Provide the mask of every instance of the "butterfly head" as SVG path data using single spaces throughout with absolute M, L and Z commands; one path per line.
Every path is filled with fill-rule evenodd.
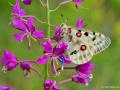
M 65 23 L 63 23 L 59 26 L 63 29 L 64 29 L 68 27 Z
M 69 26 L 64 23 L 62 23 L 60 27 L 61 27 L 64 33 L 67 33 L 68 31 Z

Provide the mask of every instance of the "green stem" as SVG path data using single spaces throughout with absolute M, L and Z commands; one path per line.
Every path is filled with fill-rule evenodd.
M 48 39 L 50 39 L 50 24 L 51 26 L 50 21 L 50 11 L 49 4 L 49 0 L 46 0 L 46 11 L 47 21 L 47 25 L 48 35 Z M 45 75 L 44 79 L 46 80 L 48 77 L 48 63 L 46 63 L 45 68 Z
M 51 26 L 50 21 L 50 11 L 49 4 L 49 0 L 47 0 L 47 5 L 46 9 L 47 13 L 47 18 L 48 30 L 48 37 L 50 40 L 50 24 Z

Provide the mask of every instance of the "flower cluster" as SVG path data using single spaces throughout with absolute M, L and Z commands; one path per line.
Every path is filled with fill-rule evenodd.
M 2 60 L 1 60 L 3 68 L 1 69 L 5 72 L 14 70 L 17 66 L 18 67 L 25 72 L 25 76 L 33 70 L 34 71 L 40 76 L 41 76 L 40 72 L 34 68 L 35 67 L 31 64 L 34 63 L 40 65 L 45 65 L 50 64 L 50 69 L 53 75 L 56 76 L 60 76 L 60 70 L 74 69 L 76 71 L 67 81 L 71 81 L 77 83 L 88 85 L 89 81 L 91 80 L 93 76 L 92 77 L 91 71 L 94 67 L 94 66 L 90 59 L 87 63 L 71 67 L 73 64 L 70 59 L 68 55 L 66 53 L 69 46 L 68 43 L 63 40 L 63 31 L 61 27 L 62 26 L 56 26 L 54 36 L 49 38 L 45 41 L 44 40 L 41 44 L 44 50 L 43 51 L 43 56 L 41 56 L 35 60 L 27 60 L 21 61 L 11 52 L 7 50 L 4 50 L 2 57 Z M 42 39 L 45 39 L 45 36 L 42 29 L 36 29 L 36 27 L 34 23 L 36 18 L 35 16 L 27 15 L 26 11 L 25 10 L 20 8 L 19 0 L 16 0 L 16 2 L 13 6 L 12 11 L 13 18 L 12 19 L 12 23 L 13 27 L 20 31 L 14 35 L 14 39 L 18 42 L 23 42 L 27 38 L 29 42 L 29 47 L 31 47 L 31 39 L 38 41 Z M 51 79 L 47 79 L 50 77 L 48 75 L 46 79 L 46 77 L 47 76 L 43 75 L 44 81 L 44 90 L 59 90 L 59 85 L 66 82 L 66 80 L 64 82 L 64 80 L 58 83 L 57 81 Z M 76 25 L 76 26 L 79 30 L 80 29 L 84 28 L 84 23 L 83 21 L 79 16 Z M 80 5 L 84 0 L 71 0 L 69 1 L 73 1 L 76 5 Z M 32 2 L 32 0 L 22 0 L 22 2 L 26 5 L 30 5 Z M 0 90 L 14 90 L 14 89 L 7 87 L 0 87 Z M 66 64 L 70 65 L 70 67 L 65 67 Z M 46 7 L 49 5 L 43 5 L 44 3 L 41 4 L 45 7 Z M 48 73 L 48 71 L 46 68 L 45 72 Z M 43 2 L 41 0 L 39 1 Z M 47 24 L 50 25 L 50 23 Z M 48 21 L 49 23 L 49 20 Z
M 5 50 L 2 57 L 2 61 L 3 69 L 2 69 L 4 72 L 11 71 L 17 67 L 17 66 L 21 66 L 20 67 L 23 71 L 27 70 L 26 71 L 30 72 L 30 70 L 32 66 L 30 63 L 25 60 L 26 61 L 20 61 L 13 53 L 8 51 L 9 50 Z
M 31 45 L 31 38 L 36 41 L 41 39 L 45 37 L 45 36 L 42 30 L 38 30 L 35 28 L 34 21 L 35 17 L 33 16 L 28 16 L 27 21 L 25 18 L 27 17 L 26 12 L 24 9 L 20 9 L 19 1 L 17 0 L 16 1 L 16 3 L 13 7 L 13 17 L 12 22 L 13 26 L 19 30 L 20 30 L 20 33 L 15 34 L 14 37 L 17 42 L 23 42 L 25 38 L 28 38 L 29 44 L 29 48 Z M 26 1 L 28 0 L 23 0 Z

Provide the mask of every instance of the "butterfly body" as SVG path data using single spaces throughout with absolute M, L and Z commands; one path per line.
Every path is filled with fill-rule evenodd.
M 87 62 L 92 59 L 92 57 L 98 53 L 99 53 L 105 49 L 109 46 L 111 42 L 109 38 L 102 34 L 97 32 L 92 32 L 86 29 L 80 29 L 73 27 L 65 25 L 67 24 L 62 24 L 61 26 L 63 30 L 63 40 L 68 43 L 67 55 L 69 56 L 73 63 L 78 64 L 83 64 Z

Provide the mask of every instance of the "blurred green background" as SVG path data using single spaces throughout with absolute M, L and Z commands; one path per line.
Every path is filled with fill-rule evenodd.
M 56 25 L 60 25 L 65 19 L 67 19 L 67 24 L 75 26 L 78 15 L 79 16 L 83 19 L 85 23 L 87 28 L 88 28 L 92 31 L 96 31 L 106 33 L 104 34 L 110 37 L 112 42 L 109 48 L 103 52 L 93 57 L 93 62 L 95 66 L 94 70 L 92 72 L 94 77 L 87 87 L 83 85 L 74 83 L 72 82 L 66 84 L 60 87 L 61 89 L 59 90 L 106 90 L 110 89 L 111 86 L 115 90 L 120 90 L 120 0 L 85 0 L 85 2 L 81 4 L 81 8 L 79 10 L 75 8 L 75 4 L 71 2 L 65 5 L 64 5 L 55 12 L 51 14 L 51 23 Z M 6 49 L 13 52 L 14 54 L 22 60 L 36 59 L 40 56 L 42 52 L 42 48 L 39 47 L 37 43 L 33 41 L 32 49 L 30 50 L 27 49 L 28 42 L 19 43 L 14 40 L 13 38 L 13 34 L 19 31 L 15 29 L 9 24 L 11 21 L 11 17 L 12 19 L 11 12 L 12 8 L 9 2 L 14 4 L 16 0 L 0 0 L 0 58 L 1 58 L 3 50 Z M 19 67 L 12 71 L 5 74 L 1 70 L 2 68 L 0 63 L 0 85 L 6 85 L 14 87 L 18 90 L 41 90 L 43 89 L 42 85 L 43 85 L 42 81 L 36 74 L 32 72 L 30 76 L 30 78 L 25 78 L 23 74 L 23 71 L 19 69 Z M 39 0 L 33 0 L 32 5 L 28 6 L 23 5 L 23 3 L 21 3 L 21 7 L 26 9 L 28 15 L 34 15 L 40 19 L 44 21 L 46 20 L 45 11 L 43 7 L 42 9 L 40 2 L 39 4 Z M 69 78 L 73 71 L 67 71 L 62 73 L 62 78 L 58 79 Z M 41 24 L 36 21 L 36 24 L 37 28 L 43 29 L 47 34 L 47 30 L 46 25 Z M 51 0 L 51 8 L 53 8 L 59 4 L 60 0 Z M 37 67 L 42 73 L 44 72 L 43 68 L 45 67 L 41 65 L 42 66 L 34 66 Z M 51 34 L 53 34 L 54 29 L 52 26 L 51 30 Z M 64 16 L 64 20 L 61 18 L 61 14 L 65 15 Z M 87 8 L 89 9 L 83 9 L 82 7 Z

